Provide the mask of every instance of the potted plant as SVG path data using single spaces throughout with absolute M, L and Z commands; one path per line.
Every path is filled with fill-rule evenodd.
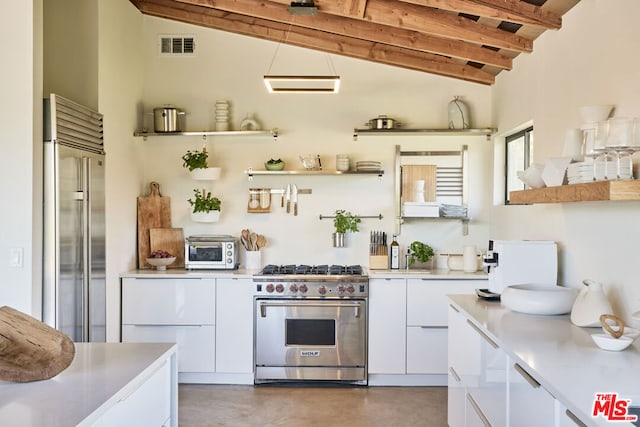
M 193 207 L 191 215 L 192 220 L 198 222 L 217 222 L 219 219 L 221 205 L 221 201 L 217 197 L 213 197 L 212 194 L 204 189 L 200 190 L 194 189 L 194 199 L 188 199 L 189 204 Z
M 358 225 L 362 220 L 356 215 L 354 215 L 350 212 L 343 210 L 336 210 L 333 223 L 335 230 L 333 234 L 333 241 L 334 247 L 344 247 L 344 236 L 346 232 L 359 232 Z
M 407 265 L 408 263 L 408 268 L 412 267 L 417 268 L 421 268 L 419 267 L 430 269 L 432 265 L 431 261 L 434 255 L 433 249 L 428 245 L 418 241 L 415 241 L 410 244 L 407 256 L 408 258 Z
M 208 153 L 205 146 L 202 151 L 194 150 L 195 151 L 188 150 L 182 157 L 184 167 L 188 169 L 191 175 L 192 179 L 201 180 L 214 180 L 218 178 L 220 174 L 220 168 L 208 167 Z

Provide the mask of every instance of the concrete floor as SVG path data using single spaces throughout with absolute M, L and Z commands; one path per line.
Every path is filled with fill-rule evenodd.
M 349 426 L 412 426 L 447 427 L 447 387 L 366 387 L 256 386 L 202 385 L 180 384 L 179 389 L 179 426 L 184 427 L 227 426 Z

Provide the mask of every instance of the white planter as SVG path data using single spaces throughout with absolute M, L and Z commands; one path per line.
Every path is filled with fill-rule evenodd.
M 195 169 L 192 171 L 190 171 L 191 178 L 195 180 L 217 180 L 220 176 L 221 172 L 221 168 L 217 167 L 210 167 L 212 168 L 200 169 Z
M 219 221 L 220 213 L 220 211 L 211 211 L 206 213 L 204 212 L 191 213 L 191 220 L 195 222 L 201 222 L 208 223 L 215 222 Z

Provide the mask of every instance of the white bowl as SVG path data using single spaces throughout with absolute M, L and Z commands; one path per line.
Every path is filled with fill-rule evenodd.
M 208 168 L 201 168 L 190 171 L 191 178 L 195 180 L 217 180 L 220 176 L 221 172 L 221 168 L 217 167 L 212 167 Z
M 571 310 L 578 293 L 578 289 L 556 286 L 533 284 L 510 285 L 504 289 L 501 295 L 501 303 L 513 311 L 529 314 L 550 315 L 557 315 L 569 313 Z
M 148 258 L 146 259 L 147 263 L 148 263 L 156 268 L 156 270 L 166 270 L 167 266 L 173 263 L 176 259 L 176 257 L 172 257 L 168 258 Z
M 555 157 L 553 158 L 549 158 L 546 163 L 541 175 L 547 187 L 559 186 L 564 184 L 567 168 L 573 159 L 570 157 Z
M 597 105 L 593 106 L 585 106 L 579 107 L 579 111 L 581 116 L 584 123 L 596 123 L 603 120 L 606 120 L 609 116 L 613 108 L 613 105 Z
M 545 165 L 542 163 L 532 163 L 526 170 L 517 172 L 518 178 L 524 183 L 531 188 L 541 188 L 545 187 L 545 183 L 542 177 L 542 173 L 544 169 Z
M 633 341 L 634 340 L 626 336 L 615 338 L 608 334 L 593 334 L 591 336 L 594 342 L 602 349 L 610 351 L 620 351 L 625 349 L 632 344 Z

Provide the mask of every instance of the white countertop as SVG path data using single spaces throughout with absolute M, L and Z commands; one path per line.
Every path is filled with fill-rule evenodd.
M 163 364 L 168 355 L 176 352 L 176 345 L 164 343 L 143 344 L 123 343 L 75 343 L 76 354 L 70 366 L 55 377 L 48 380 L 26 383 L 0 382 L 0 424 L 24 427 L 58 427 L 75 426 L 83 422 L 90 424 L 98 420 L 102 413 L 112 405 L 114 396 L 131 381 L 146 371 L 152 371 L 157 368 L 156 364 Z
M 175 278 L 236 278 L 240 279 L 251 278 L 259 271 L 242 269 L 234 270 L 199 270 L 169 269 L 162 271 L 147 269 L 141 270 L 133 270 L 120 275 L 121 278 L 148 278 L 152 277 Z M 370 278 L 410 278 L 456 280 L 487 280 L 487 274 L 481 271 L 469 273 L 444 269 L 426 270 L 408 270 L 404 269 L 398 270 L 376 270 L 364 269 Z
M 640 340 L 636 340 L 633 345 L 620 352 L 601 351 L 592 340 L 589 334 L 602 332 L 601 328 L 581 328 L 572 324 L 569 315 L 554 316 L 530 315 L 513 312 L 497 302 L 481 300 L 472 295 L 449 295 L 454 304 L 470 315 L 506 353 L 524 366 L 543 386 L 546 390 L 559 400 L 583 421 L 590 425 L 611 426 L 603 417 L 593 418 L 591 414 L 596 393 L 618 393 L 619 398 L 632 399 L 631 406 L 636 407 L 640 405 Z M 616 425 L 630 426 L 630 423 L 616 423 Z
M 482 271 L 467 273 L 460 271 L 444 269 L 424 270 L 417 269 L 381 270 L 370 270 L 367 271 L 369 278 L 410 278 L 429 279 L 460 280 L 487 280 L 488 278 L 487 274 Z
M 169 269 L 162 271 L 148 269 L 134 270 L 120 274 L 120 278 L 148 278 L 152 277 L 175 278 L 235 278 L 239 279 L 250 278 L 259 271 L 245 270 L 247 269 L 225 270 L 187 270 L 183 268 L 177 268 L 175 269 Z

